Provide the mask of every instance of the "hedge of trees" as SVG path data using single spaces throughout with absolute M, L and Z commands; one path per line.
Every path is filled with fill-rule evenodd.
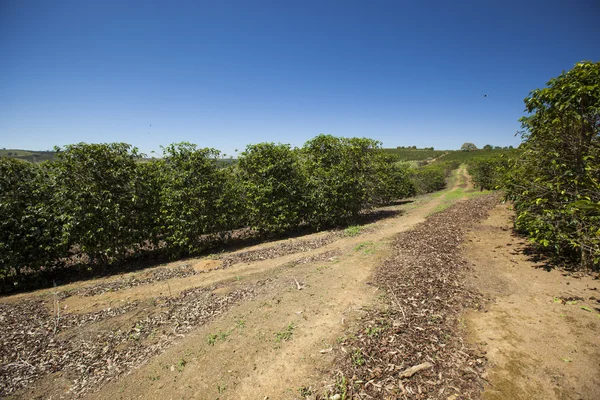
M 557 256 L 578 262 L 582 267 L 598 269 L 600 265 L 600 62 L 580 62 L 572 69 L 549 81 L 546 88 L 533 90 L 525 100 L 526 110 L 529 114 L 521 119 L 523 130 L 522 156 L 514 160 L 506 184 L 508 195 L 514 201 L 517 213 L 516 228 L 529 234 L 532 239 L 541 246 L 551 251 Z
M 515 229 L 528 235 L 533 242 L 559 259 L 578 264 L 585 269 L 600 270 L 600 62 L 579 62 L 573 69 L 550 80 L 545 88 L 533 90 L 525 100 L 527 116 L 521 118 L 523 142 L 519 149 L 506 157 L 493 157 L 471 160 L 469 170 L 475 182 L 485 189 L 501 187 L 506 190 L 507 197 L 514 202 L 516 213 Z
M 451 172 L 460 166 L 460 162 L 456 161 L 442 161 L 422 166 L 424 167 L 409 170 L 411 180 L 416 194 L 424 194 L 444 189 L 448 178 Z
M 0 283 L 13 285 L 22 282 L 22 275 L 36 270 L 60 267 L 78 258 L 91 268 L 101 268 L 149 251 L 156 251 L 169 256 L 178 257 L 197 253 L 216 240 L 226 240 L 233 230 L 249 227 L 266 236 L 292 231 L 306 225 L 319 229 L 348 224 L 356 219 L 363 210 L 414 194 L 415 190 L 408 170 L 382 151 L 380 143 L 371 139 L 347 138 L 319 135 L 299 149 L 284 144 L 264 143 L 248 146 L 235 165 L 219 163 L 220 154 L 217 150 L 197 147 L 189 143 L 174 144 L 163 148 L 163 158 L 146 161 L 136 148 L 124 143 L 70 145 L 58 150 L 54 160 L 39 165 L 8 158 L 0 158 Z

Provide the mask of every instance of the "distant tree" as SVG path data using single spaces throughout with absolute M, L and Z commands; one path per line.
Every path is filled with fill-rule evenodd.
M 410 147 L 413 149 L 417 149 L 417 146 L 413 145 L 415 146 Z
M 9 155 L 7 156 L 12 156 L 13 153 L 11 152 L 6 153 Z
M 486 144 L 483 148 L 483 149 L 488 151 L 493 149 L 492 145 L 488 144 Z
M 509 148 L 507 149 L 511 149 L 515 148 L 511 145 L 507 147 Z
M 461 146 L 461 150 L 464 151 L 473 151 L 478 149 L 476 145 L 472 143 L 466 142 Z

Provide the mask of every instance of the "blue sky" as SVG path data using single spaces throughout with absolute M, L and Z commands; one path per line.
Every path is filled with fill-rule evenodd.
M 300 145 L 319 133 L 376 138 L 389 148 L 403 145 L 455 149 L 465 142 L 506 146 L 520 143 L 514 135 L 527 93 L 582 60 L 600 60 L 600 3 L 596 0 L 558 1 L 223 1 L 58 1 L 0 0 L 0 147 L 42 150 L 75 142 L 128 142 L 147 153 L 171 142 L 189 141 L 204 147 L 213 147 L 230 154 L 250 143 L 270 141 Z

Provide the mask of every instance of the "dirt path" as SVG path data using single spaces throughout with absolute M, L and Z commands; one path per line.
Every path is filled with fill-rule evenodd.
M 108 386 L 92 397 L 100 399 L 110 397 L 130 398 L 144 392 L 144 398 L 249 399 L 297 399 L 303 386 L 323 379 L 320 371 L 331 364 L 332 360 L 328 353 L 333 344 L 341 338 L 346 327 L 360 316 L 364 306 L 377 306 L 378 293 L 368 282 L 374 269 L 389 255 L 391 238 L 397 233 L 407 230 L 423 221 L 444 200 L 441 196 L 408 209 L 405 214 L 376 223 L 371 232 L 341 239 L 317 250 L 304 253 L 304 257 L 325 252 L 337 255 L 316 263 L 298 264 L 291 268 L 282 266 L 292 261 L 297 254 L 271 260 L 239 265 L 227 270 L 215 271 L 207 280 L 229 279 L 234 276 L 241 276 L 246 280 L 270 278 L 277 281 L 277 288 L 263 296 L 234 307 L 222 318 L 203 327 L 128 377 Z M 212 334 L 218 336 L 214 344 L 207 343 Z M 186 368 L 173 368 L 185 359 Z
M 461 167 L 451 189 L 439 196 L 419 198 L 412 203 L 384 208 L 397 215 L 345 233 L 327 232 L 250 247 L 233 253 L 178 262 L 136 273 L 65 286 L 56 296 L 49 290 L 4 298 L 0 303 L 15 318 L 26 311 L 24 304 L 39 305 L 28 333 L 9 331 L 10 325 L 5 324 L 5 342 L 28 335 L 18 360 L 10 363 L 12 369 L 5 376 L 8 382 L 26 388 L 14 394 L 19 398 L 43 398 L 82 395 L 92 398 L 116 398 L 275 399 L 298 398 L 302 385 L 322 379 L 322 371 L 332 364 L 329 348 L 341 337 L 347 326 L 361 316 L 365 307 L 377 307 L 380 294 L 369 282 L 373 271 L 390 253 L 390 243 L 394 236 L 415 226 L 448 201 L 449 193 L 469 187 L 465 168 Z M 48 366 L 38 367 L 28 357 L 43 345 L 34 343 L 38 334 L 49 336 L 53 324 L 59 324 L 58 335 L 45 345 L 59 348 L 58 354 L 39 358 Z M 52 311 L 57 303 L 61 310 L 59 317 Z M 25 384 L 17 380 L 24 375 Z M 10 358 L 3 356 L 3 364 Z
M 512 235 L 512 212 L 506 204 L 495 208 L 489 217 L 472 232 L 466 250 L 467 257 L 473 262 L 475 270 L 471 285 L 485 295 L 487 303 L 483 312 L 472 312 L 467 315 L 466 322 L 472 334 L 473 341 L 487 348 L 489 384 L 483 394 L 483 399 L 600 399 L 600 281 L 589 276 L 576 277 L 557 270 L 546 270 L 543 263 L 533 261 L 524 253 L 527 243 L 525 239 Z

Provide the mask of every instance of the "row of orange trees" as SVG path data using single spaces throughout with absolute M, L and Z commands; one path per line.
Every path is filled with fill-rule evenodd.
M 23 272 L 59 266 L 76 257 L 83 257 L 90 266 L 105 266 L 151 250 L 175 257 L 193 254 L 203 250 L 208 242 L 225 239 L 236 229 L 249 227 L 264 235 L 273 235 L 291 231 L 307 225 L 319 229 L 347 224 L 355 220 L 363 210 L 411 195 L 414 191 L 407 169 L 397 165 L 381 149 L 380 142 L 363 138 L 341 138 L 320 134 L 299 149 L 284 144 L 264 143 L 248 146 L 235 165 L 223 165 L 218 151 L 185 143 L 174 144 L 163 148 L 163 158 L 145 161 L 136 148 L 124 143 L 70 145 L 58 150 L 54 161 L 36 164 L 6 158 L 0 159 L 0 279 L 17 279 Z

